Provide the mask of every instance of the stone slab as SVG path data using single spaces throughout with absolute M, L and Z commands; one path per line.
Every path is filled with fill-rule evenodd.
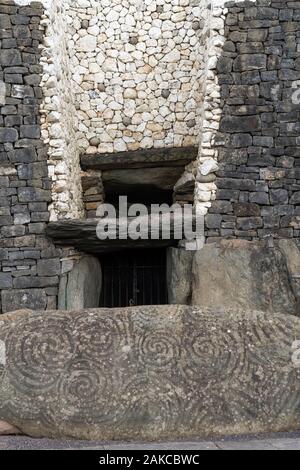
M 188 305 L 191 303 L 192 287 L 192 268 L 194 252 L 171 247 L 167 251 L 167 274 L 168 296 L 168 303 L 173 304 Z
M 290 241 L 285 251 L 280 247 L 270 247 L 264 242 L 249 242 L 241 240 L 224 240 L 219 243 L 214 243 L 207 245 L 195 254 L 193 264 L 193 276 L 192 285 L 193 293 L 192 304 L 204 307 L 231 309 L 257 310 L 273 312 L 283 312 L 300 316 L 299 303 L 296 298 L 292 283 L 292 274 L 290 266 L 289 255 L 299 248 Z M 294 258 L 294 262 L 299 264 L 298 268 L 300 271 L 300 256 Z
M 166 167 L 178 166 L 181 167 L 186 165 L 197 158 L 198 151 L 198 147 L 189 147 L 167 148 L 142 149 L 135 151 L 121 152 L 113 153 L 115 154 L 106 153 L 90 155 L 83 155 L 81 158 L 81 165 L 84 170 L 95 169 L 104 171 L 105 170 L 111 170 L 147 168 Z
M 148 226 L 148 236 L 144 239 L 133 240 L 128 237 L 125 239 L 120 238 L 120 228 L 125 226 L 126 221 L 132 222 L 135 218 L 118 218 L 116 228 L 116 239 L 111 238 L 103 240 L 97 237 L 96 229 L 100 220 L 99 218 L 62 220 L 49 223 L 46 229 L 47 235 L 54 240 L 57 245 L 74 247 L 84 252 L 96 254 L 114 252 L 129 249 L 137 249 L 167 247 L 178 244 L 176 236 L 174 220 L 171 214 L 170 233 L 170 238 L 166 239 L 163 236 L 163 226 L 161 220 L 159 222 L 159 239 L 153 239 L 151 231 L 151 220 L 146 218 L 144 227 Z
M 61 277 L 60 282 L 58 300 L 59 309 L 64 310 L 71 310 L 85 308 L 99 307 L 102 282 L 102 275 L 101 266 L 98 258 L 91 256 L 83 256 L 75 265 L 73 270 Z
M 0 418 L 33 437 L 73 438 L 99 440 L 159 440 L 295 430 L 300 429 L 300 370 L 295 357 L 294 340 L 300 337 L 300 321 L 297 317 L 284 314 L 268 314 L 233 310 L 225 312 L 202 310 L 196 307 L 170 306 L 152 306 L 121 309 L 101 309 L 66 312 L 22 312 L 2 316 L 0 320 L 0 342 L 2 351 L 0 369 Z

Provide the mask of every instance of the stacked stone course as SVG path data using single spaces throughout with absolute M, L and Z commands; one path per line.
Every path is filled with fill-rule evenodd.
M 40 26 L 43 10 L 42 4 L 34 2 L 26 6 L 17 6 L 12 0 L 1 0 L 0 5 L 0 130 L 0 280 L 1 302 L 3 312 L 22 307 L 47 308 L 57 308 L 56 298 L 61 267 L 60 257 L 62 253 L 44 235 L 46 225 L 49 220 L 48 205 L 51 201 L 51 183 L 48 176 L 47 157 L 47 148 L 41 139 L 41 129 L 39 117 L 39 108 L 42 98 L 40 84 L 41 76 L 40 53 L 39 48 L 44 36 L 43 30 Z
M 214 138 L 214 148 L 218 150 L 218 161 L 219 169 L 216 173 L 216 195 L 206 219 L 208 241 L 214 241 L 219 237 L 255 239 L 271 235 L 275 237 L 300 239 L 300 184 L 299 131 L 300 105 L 295 94 L 300 83 L 300 64 L 299 60 L 300 44 L 300 2 L 260 0 L 258 2 L 228 3 L 225 24 L 225 40 L 222 53 L 218 59 L 215 72 L 217 76 L 220 89 L 222 114 L 219 129 Z

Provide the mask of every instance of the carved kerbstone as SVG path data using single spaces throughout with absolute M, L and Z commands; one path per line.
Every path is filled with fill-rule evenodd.
M 71 312 L 21 312 L 0 317 L 0 418 L 27 434 L 38 437 L 68 437 L 94 439 L 150 439 L 200 437 L 215 435 L 300 429 L 300 364 L 294 339 L 300 339 L 300 319 L 289 315 L 236 312 L 214 312 L 193 307 L 165 306 L 121 309 L 102 309 Z

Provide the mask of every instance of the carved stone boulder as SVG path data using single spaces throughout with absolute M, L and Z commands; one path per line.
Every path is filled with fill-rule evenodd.
M 300 320 L 292 315 L 236 311 L 214 311 L 176 306 L 86 310 L 69 312 L 19 312 L 0 317 L 0 419 L 26 434 L 37 437 L 73 437 L 78 439 L 153 440 L 292 430 L 300 429 Z

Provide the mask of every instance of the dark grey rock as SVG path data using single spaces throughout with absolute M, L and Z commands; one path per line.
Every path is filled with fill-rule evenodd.
M 260 217 L 240 217 L 242 218 L 237 218 L 237 228 L 244 231 L 251 230 L 255 229 L 260 228 L 263 226 L 262 218 Z
M 13 34 L 15 38 L 20 39 L 26 39 L 31 37 L 29 36 L 31 36 L 29 27 L 26 25 L 17 25 L 13 27 Z
M 239 72 L 254 70 L 257 70 L 266 69 L 267 65 L 267 59 L 266 55 L 262 54 L 241 54 L 235 59 L 233 67 L 234 71 Z
M 45 288 L 46 287 L 57 286 L 59 281 L 58 277 L 56 276 L 52 277 L 24 276 L 25 277 L 21 277 L 14 280 L 13 283 L 14 288 L 19 289 Z M 28 263 L 28 259 L 26 262 Z
M 20 51 L 17 49 L 2 49 L 0 52 L 0 64 L 5 67 L 10 66 L 15 66 L 22 65 L 22 60 Z
M 59 259 L 48 259 L 44 260 L 39 260 L 37 264 L 37 274 L 40 276 L 52 276 L 59 275 L 61 271 L 61 264 Z
M 260 217 L 261 214 L 259 206 L 257 204 L 249 203 L 243 203 L 239 202 L 234 204 L 234 214 L 238 217 Z
M 4 313 L 23 308 L 30 308 L 34 310 L 44 310 L 46 307 L 47 297 L 45 291 L 41 289 L 19 290 L 15 289 L 13 290 L 2 290 L 1 295 L 2 307 L 3 313 Z
M 231 202 L 224 200 L 217 200 L 212 202 L 212 206 L 210 210 L 211 212 L 219 214 L 227 214 L 233 211 L 233 207 L 231 203 Z M 230 192 L 230 197 L 232 197 L 232 192 Z
M 16 129 L 12 128 L 0 128 L 0 143 L 5 143 L 10 142 L 12 143 L 17 141 L 18 139 L 18 133 Z
M 248 147 L 252 145 L 252 140 L 253 142 L 252 136 L 249 134 L 233 134 L 231 137 L 230 142 L 230 146 L 234 147 L 232 148 L 237 148 Z
M 37 158 L 36 152 L 34 148 L 24 148 L 20 149 L 17 149 L 9 153 L 9 158 L 12 163 L 30 163 L 34 162 Z
M 222 119 L 220 126 L 220 131 L 223 132 L 235 133 L 254 132 L 260 130 L 261 124 L 259 117 L 255 116 L 240 117 L 228 116 Z
M 0 289 L 8 289 L 12 287 L 12 278 L 11 274 L 7 273 L 1 273 L 0 271 Z
M 25 125 L 20 127 L 20 137 L 22 138 L 35 139 L 39 139 L 41 134 L 40 126 L 38 125 Z
M 9 15 L 7 14 L 0 14 L 0 28 L 1 30 L 6 29 L 10 29 L 12 25 L 11 24 L 11 20 Z
M 205 218 L 205 224 L 207 228 L 211 229 L 220 228 L 222 220 L 222 216 L 219 214 L 207 214 Z
M 270 200 L 271 204 L 277 205 L 278 204 L 286 204 L 289 202 L 288 191 L 284 189 L 271 189 L 270 192 Z
M 171 91 L 167 89 L 163 89 L 161 95 L 162 93 L 162 97 L 167 99 L 170 95 L 171 93 Z
M 290 202 L 292 204 L 300 204 L 300 191 L 298 191 L 294 193 L 293 194 L 291 197 Z
M 25 203 L 28 202 L 35 201 L 46 202 L 50 202 L 51 200 L 51 193 L 50 191 L 37 188 L 29 187 L 25 187 L 23 188 L 19 188 L 18 191 L 18 196 L 19 202 Z
M 256 203 L 262 205 L 266 205 L 270 204 L 269 197 L 268 193 L 259 191 L 258 192 L 254 192 L 249 194 L 249 202 L 254 203 Z

